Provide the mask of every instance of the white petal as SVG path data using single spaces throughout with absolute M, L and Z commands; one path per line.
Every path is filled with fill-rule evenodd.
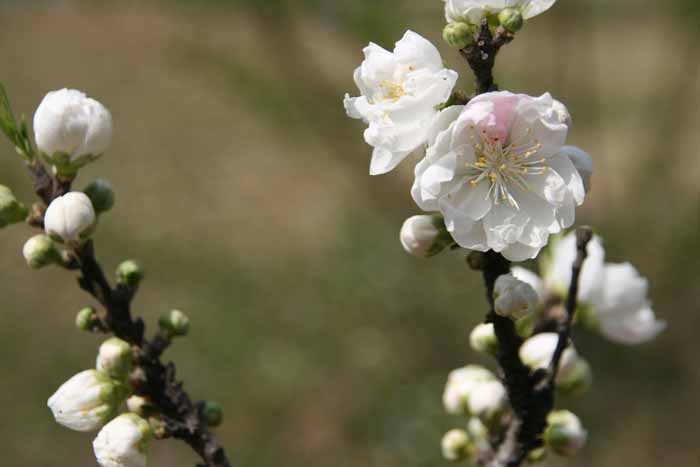
M 522 14 L 524 19 L 529 19 L 544 12 L 552 7 L 556 0 L 519 0 L 521 7 Z
M 429 41 L 413 31 L 408 30 L 400 41 L 397 42 L 394 51 L 396 60 L 405 65 L 417 68 L 427 68 L 433 71 L 438 71 L 442 69 L 443 65 L 441 57 L 436 47 Z
M 644 307 L 631 314 L 627 314 L 622 317 L 618 317 L 611 315 L 606 315 L 600 318 L 598 323 L 602 334 L 612 341 L 628 345 L 636 345 L 648 342 L 658 336 L 667 326 L 665 322 L 657 320 L 652 310 L 648 307 Z
M 387 173 L 392 170 L 411 153 L 411 151 L 403 152 L 392 152 L 383 148 L 375 148 L 373 151 L 370 167 L 370 175 L 374 176 Z
M 541 303 L 545 298 L 546 292 L 543 281 L 538 275 L 531 271 L 527 269 L 518 266 L 514 266 L 510 269 L 513 276 L 519 280 L 529 284 L 537 293 Z
M 560 153 L 566 155 L 572 163 L 575 168 L 578 172 L 582 180 L 586 192 L 589 192 L 591 187 L 591 180 L 593 168 L 593 162 L 591 156 L 587 153 L 579 148 L 572 146 L 563 146 Z
M 576 237 L 574 231 L 561 238 L 551 242 L 551 255 L 542 265 L 544 273 L 543 275 L 547 288 L 564 295 L 568 290 L 571 278 L 573 264 L 577 255 L 576 248 Z M 590 305 L 598 305 L 602 299 L 605 281 L 604 272 L 604 266 L 605 252 L 602 245 L 602 241 L 599 236 L 594 236 L 587 248 L 588 256 L 583 266 L 580 277 L 578 300 Z

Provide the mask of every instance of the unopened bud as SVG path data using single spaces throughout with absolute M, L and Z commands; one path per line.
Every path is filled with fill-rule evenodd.
M 212 401 L 205 401 L 201 407 L 201 418 L 208 426 L 213 427 L 219 426 L 222 422 L 223 418 L 223 409 L 219 403 Z
M 141 396 L 133 395 L 126 400 L 127 409 L 131 412 L 141 416 L 146 416 L 148 411 L 151 406 L 147 399 Z
M 96 368 L 100 371 L 104 372 L 116 379 L 123 380 L 128 376 L 131 371 L 133 358 L 132 353 L 131 346 L 125 341 L 116 337 L 112 337 L 103 342 L 100 346 L 96 362 Z
M 593 380 L 593 375 L 589 363 L 584 359 L 580 357 L 567 367 L 561 369 L 557 377 L 556 385 L 558 390 L 567 395 L 571 395 L 576 396 L 584 393 L 591 387 Z
M 577 416 L 570 411 L 563 410 L 551 412 L 548 416 L 547 419 L 548 426 L 544 434 L 544 438 L 547 445 L 555 452 L 563 456 L 572 456 L 578 452 L 585 444 L 587 439 L 587 433 Z
M 454 429 L 447 432 L 442 439 L 441 445 L 444 458 L 450 461 L 458 461 L 466 459 L 469 454 L 470 438 L 466 431 L 461 429 Z
M 23 255 L 27 263 L 31 268 L 38 269 L 58 262 L 61 260 L 61 256 L 59 252 L 56 248 L 52 240 L 46 235 L 40 234 L 29 239 L 25 244 L 23 248 Z
M 7 187 L 0 185 L 0 228 L 23 221 L 27 218 L 28 212 L 27 208 L 17 200 L 11 190 Z
M 188 333 L 190 324 L 189 318 L 182 312 L 178 310 L 172 310 L 159 318 L 159 322 L 160 328 L 170 336 L 184 336 Z
M 559 335 L 555 333 L 539 333 L 526 340 L 520 348 L 519 355 L 522 362 L 533 370 L 549 368 L 559 340 Z M 591 376 L 588 366 L 578 354 L 576 350 L 572 345 L 568 345 L 563 352 L 560 361 L 556 381 L 557 387 L 582 390 L 590 384 Z
M 83 192 L 70 192 L 54 199 L 47 209 L 44 217 L 45 231 L 51 238 L 57 241 L 66 243 L 72 246 L 78 245 L 88 238 L 92 233 L 94 229 L 96 221 L 95 211 L 89 198 Z
M 120 415 L 103 427 L 93 442 L 93 449 L 98 463 L 103 467 L 144 467 L 147 462 L 147 451 L 150 440 L 153 436 L 153 430 L 147 421 L 133 413 L 125 413 Z
M 536 291 L 528 284 L 515 278 L 512 274 L 501 275 L 496 281 L 494 290 L 495 308 L 495 312 L 499 315 L 517 320 L 522 318 L 534 311 L 538 303 L 539 298 Z
M 108 211 L 113 207 L 115 199 L 113 188 L 109 182 L 103 179 L 98 179 L 87 186 L 83 191 L 90 199 L 97 214 L 98 214 Z
M 131 287 L 137 286 L 141 281 L 145 275 L 143 267 L 135 260 L 128 260 L 121 263 L 117 268 L 116 273 L 117 283 Z
M 425 258 L 431 257 L 437 255 L 454 242 L 446 228 L 442 217 L 438 215 L 418 215 L 410 218 L 405 221 L 401 229 L 400 236 L 401 243 L 406 252 L 414 256 Z
M 95 309 L 91 307 L 87 307 L 82 309 L 77 313 L 75 321 L 76 327 L 80 330 L 87 331 L 92 330 L 92 327 L 95 322 L 97 318 L 97 313 Z
M 455 22 L 451 23 L 448 23 L 443 30 L 443 40 L 451 47 L 457 49 L 463 49 L 473 42 L 475 33 L 475 27 L 469 24 L 462 22 Z
M 524 19 L 522 13 L 518 10 L 514 8 L 504 8 L 498 15 L 498 20 L 501 26 L 502 26 L 508 31 L 512 33 L 519 31 L 522 27 L 524 23 Z
M 472 349 L 480 353 L 492 355 L 495 355 L 498 349 L 498 342 L 493 323 L 483 323 L 476 326 L 472 331 L 470 335 L 470 345 Z

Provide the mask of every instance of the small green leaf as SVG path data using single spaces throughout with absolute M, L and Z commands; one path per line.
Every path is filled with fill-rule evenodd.
M 4 87 L 0 82 L 0 128 L 10 140 L 14 144 L 20 146 L 20 136 L 14 116 L 11 107 L 9 99 Z

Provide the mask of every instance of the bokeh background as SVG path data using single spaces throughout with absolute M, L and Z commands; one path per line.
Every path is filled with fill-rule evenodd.
M 178 307 L 192 316 L 192 333 L 168 350 L 193 396 L 223 402 L 226 420 L 217 433 L 237 466 L 246 467 L 434 467 L 446 465 L 439 452 L 441 434 L 462 422 L 443 413 L 440 397 L 448 370 L 481 359 L 468 349 L 467 335 L 486 311 L 480 279 L 465 266 L 463 253 L 450 253 L 426 262 L 405 255 L 396 236 L 403 220 L 417 211 L 410 197 L 412 162 L 390 176 L 368 177 L 370 149 L 362 142 L 362 124 L 346 118 L 341 103 L 344 92 L 355 92 L 351 73 L 361 60 L 361 49 L 370 39 L 390 48 L 408 27 L 435 41 L 449 66 L 461 72 L 460 88 L 471 91 L 471 78 L 459 55 L 441 43 L 442 3 L 438 0 L 0 1 L 0 79 L 9 90 L 16 112 L 31 115 L 46 91 L 68 86 L 86 91 L 110 107 L 116 122 L 115 140 L 107 156 L 81 173 L 77 187 L 106 176 L 117 189 L 117 207 L 101 220 L 96 239 L 99 256 L 109 271 L 125 258 L 142 259 L 149 273 L 134 307 L 152 325 L 161 312 Z M 633 262 L 649 279 L 656 312 L 671 324 L 667 332 L 651 344 L 629 349 L 579 331 L 577 345 L 595 367 L 596 385 L 584 398 L 560 402 L 580 415 L 591 434 L 588 446 L 575 460 L 549 459 L 548 466 L 699 466 L 700 368 L 697 357 L 700 296 L 700 157 L 700 88 L 698 50 L 700 11 L 697 0 L 562 0 L 547 14 L 532 20 L 498 58 L 497 77 L 501 87 L 536 95 L 548 90 L 568 105 L 575 121 L 570 141 L 590 151 L 595 161 L 594 189 L 576 220 L 594 225 L 605 238 L 609 260 Z M 78 290 L 71 274 L 58 269 L 29 271 L 19 253 L 30 229 L 19 225 L 0 232 L 0 433 L 3 467 L 92 467 L 91 435 L 72 432 L 55 424 L 44 402 L 68 376 L 93 365 L 98 337 L 74 331 L 74 312 L 92 301 Z M 0 181 L 31 201 L 28 178 L 9 144 L 0 142 Z M 193 466 L 197 459 L 184 445 L 171 441 L 154 444 L 149 465 L 159 467 Z

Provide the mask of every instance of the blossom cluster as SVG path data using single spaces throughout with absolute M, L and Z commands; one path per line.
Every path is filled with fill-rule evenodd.
M 619 344 L 640 344 L 655 338 L 666 326 L 652 311 L 647 282 L 632 265 L 606 263 L 601 238 L 595 235 L 586 247 L 587 257 L 581 271 L 575 310 L 565 309 L 579 247 L 574 233 L 565 233 L 575 224 L 577 207 L 581 206 L 591 188 L 593 161 L 587 152 L 566 142 L 574 123 L 566 106 L 548 93 L 538 96 L 496 90 L 465 98 L 466 94 L 454 89 L 458 73 L 446 67 L 436 47 L 415 32 L 407 31 L 391 52 L 373 43 L 364 49 L 364 60 L 353 75 L 360 96 L 345 95 L 344 105 L 348 116 L 366 123 L 364 139 L 373 149 L 369 173 L 376 176 L 391 171 L 412 154 L 416 160 L 411 197 L 425 214 L 409 217 L 400 230 L 402 248 L 414 256 L 429 258 L 451 247 L 499 254 L 510 263 L 539 259 L 539 274 L 517 265 L 493 282 L 493 314 L 472 330 L 469 341 L 474 351 L 502 359 L 495 321 L 504 320 L 517 330 L 515 354 L 507 357 L 528 367 L 534 379 L 546 374 L 559 395 L 581 395 L 592 385 L 592 368 L 569 338 L 571 324 L 581 324 Z M 516 412 L 503 368 L 497 374 L 479 365 L 468 365 L 450 372 L 442 397 L 446 412 L 467 418 L 464 427 L 448 431 L 441 444 L 445 459 L 484 465 L 496 456 L 494 441 L 505 439 Z M 484 34 L 510 42 L 527 21 L 551 8 L 556 0 L 444 0 L 446 24 L 442 35 L 446 43 L 466 55 L 482 53 Z M 588 435 L 579 419 L 572 412 L 552 408 L 546 419 L 546 429 L 540 434 L 545 446 L 529 452 L 528 463 L 542 461 L 549 452 L 570 457 L 584 446 Z

